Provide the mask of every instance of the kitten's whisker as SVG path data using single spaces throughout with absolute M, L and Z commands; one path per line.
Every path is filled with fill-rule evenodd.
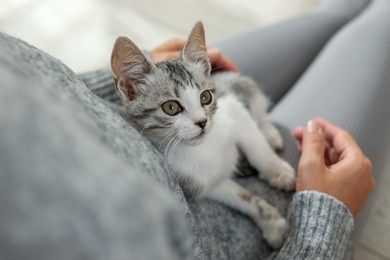
M 160 149 L 163 143 L 167 138 L 171 137 L 171 136 L 176 134 L 176 132 L 172 132 L 168 134 L 167 134 L 160 143 L 159 145 L 159 149 Z
M 146 126 L 142 128 L 140 132 L 141 135 L 143 135 L 143 131 L 148 127 Z
M 177 131 L 173 137 L 172 137 L 168 143 L 164 153 L 164 158 L 167 159 L 168 159 L 170 154 L 172 153 L 172 149 L 175 144 L 178 141 L 176 140 L 180 141 L 177 139 L 178 133 Z
M 171 150 L 176 138 L 176 135 L 172 137 L 167 146 L 165 150 L 164 157 L 166 159 L 168 159 L 169 155 L 171 152 Z
M 169 153 L 171 143 L 172 143 L 175 138 L 175 136 L 173 136 L 169 141 L 166 147 L 165 146 L 164 155 L 165 160 L 167 158 L 167 154 Z
M 172 154 L 173 153 L 177 150 L 178 146 L 180 143 L 180 139 L 176 138 L 176 139 L 171 150 L 172 150 Z

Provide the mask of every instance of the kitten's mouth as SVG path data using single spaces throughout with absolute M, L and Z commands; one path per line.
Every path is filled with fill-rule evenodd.
M 202 140 L 203 142 L 204 136 L 205 138 L 206 133 L 207 132 L 203 131 L 201 133 L 194 137 L 190 139 L 188 139 L 187 144 L 192 145 L 198 145 Z
M 201 133 L 194 137 L 188 140 L 191 141 L 195 141 L 200 140 L 205 136 L 205 132 L 203 130 Z
M 199 135 L 194 138 L 198 140 L 201 139 L 205 136 L 205 131 L 202 131 Z

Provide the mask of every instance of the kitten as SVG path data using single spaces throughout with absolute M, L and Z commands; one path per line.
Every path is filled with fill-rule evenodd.
M 187 197 L 208 197 L 234 208 L 250 216 L 261 229 L 267 242 L 274 248 L 280 247 L 287 224 L 277 209 L 270 205 L 263 199 L 252 194 L 231 179 L 236 167 L 240 152 L 244 153 L 249 162 L 259 173 L 259 177 L 278 189 L 289 191 L 295 188 L 295 173 L 291 166 L 276 155 L 272 148 L 282 148 L 283 142 L 280 134 L 267 118 L 267 100 L 252 80 L 234 73 L 224 72 L 211 75 L 211 65 L 207 56 L 203 24 L 199 21 L 192 30 L 180 57 L 155 64 L 149 61 L 138 47 L 125 37 L 118 38 L 113 49 L 111 63 L 117 90 L 124 104 L 126 116 L 137 129 L 163 153 L 167 162 L 176 174 L 180 185 Z

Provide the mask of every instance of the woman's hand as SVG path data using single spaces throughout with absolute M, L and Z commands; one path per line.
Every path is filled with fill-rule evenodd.
M 355 141 L 346 131 L 335 125 L 321 118 L 316 118 L 308 122 L 307 127 L 299 127 L 295 129 L 294 134 L 297 139 L 300 143 L 300 147 L 302 154 L 299 164 L 296 188 L 297 191 L 314 190 L 326 193 L 341 201 L 347 206 L 354 217 L 358 215 L 364 206 L 375 185 L 375 181 L 372 177 L 372 166 L 370 161 L 363 153 Z
M 185 44 L 185 41 L 181 39 L 172 39 L 162 44 L 150 51 L 150 55 L 151 57 L 153 62 L 156 63 L 164 61 L 179 56 Z
M 150 53 L 152 60 L 155 63 L 167 60 L 179 56 L 182 50 L 185 45 L 185 41 L 180 39 L 172 39 L 153 49 Z M 231 61 L 221 53 L 219 49 L 211 47 L 208 47 L 207 50 L 210 62 L 212 66 L 212 72 L 219 71 L 224 71 L 239 72 L 238 68 L 234 65 L 232 61 Z

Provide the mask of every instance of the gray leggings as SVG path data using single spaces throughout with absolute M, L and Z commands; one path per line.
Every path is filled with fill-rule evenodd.
M 282 155 L 295 166 L 300 158 L 290 131 L 296 126 L 303 125 L 314 116 L 323 117 L 341 126 L 352 134 L 374 165 L 374 176 L 378 184 L 383 175 L 390 170 L 385 159 L 390 159 L 390 25 L 390 0 L 358 1 L 339 0 L 329 1 L 313 14 L 236 36 L 215 44 L 238 65 L 243 74 L 249 75 L 255 79 L 275 104 L 270 112 L 272 119 L 283 128 L 287 143 Z M 368 206 L 358 221 L 356 236 L 359 237 L 369 210 Z M 375 196 L 371 196 L 371 203 Z

